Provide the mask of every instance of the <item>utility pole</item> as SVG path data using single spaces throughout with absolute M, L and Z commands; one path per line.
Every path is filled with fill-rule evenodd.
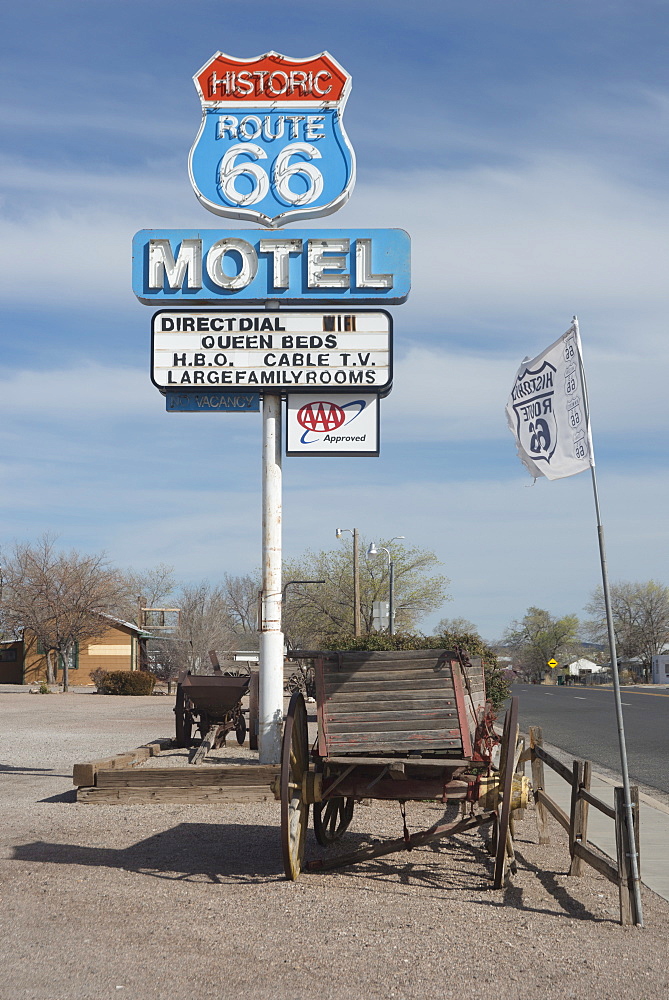
M 262 615 L 260 623 L 259 704 L 259 763 L 280 764 L 283 718 L 283 673 L 284 639 L 282 628 L 282 477 L 281 395 L 265 393 L 262 404 L 263 424 L 262 504 L 263 523 L 262 544 Z
M 344 531 L 351 532 L 353 541 L 353 566 L 354 588 L 354 635 L 357 637 L 361 635 L 361 614 L 360 591 L 359 557 L 358 540 L 358 532 L 356 528 L 350 529 L 346 529 L 336 528 L 336 537 L 340 539 Z

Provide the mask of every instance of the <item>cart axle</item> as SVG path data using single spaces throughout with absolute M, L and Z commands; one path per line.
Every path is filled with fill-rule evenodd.
M 328 859 L 313 860 L 306 864 L 305 870 L 309 872 L 329 871 L 374 858 L 426 845 L 444 837 L 451 836 L 488 824 L 495 820 L 495 813 L 491 812 L 468 817 L 453 823 L 438 824 L 424 831 L 412 834 L 407 839 L 403 837 L 385 841 L 347 854 Z

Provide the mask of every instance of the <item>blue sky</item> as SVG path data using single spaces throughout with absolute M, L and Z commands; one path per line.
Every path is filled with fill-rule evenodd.
M 556 339 L 578 313 L 583 341 L 611 578 L 669 582 L 667 571 L 667 266 L 669 91 L 665 50 L 669 12 L 662 2 L 344 2 L 337 5 L 197 2 L 26 0 L 3 10 L 0 177 L 2 371 L 0 375 L 1 547 L 50 531 L 67 547 L 106 552 L 115 563 L 140 569 L 168 561 L 185 581 L 248 572 L 260 562 L 260 416 L 168 414 L 149 378 L 150 307 L 139 305 L 130 287 L 131 238 L 141 228 L 237 228 L 200 207 L 188 181 L 186 162 L 201 116 L 192 76 L 217 49 L 245 59 L 272 49 L 297 58 L 328 49 L 354 77 L 345 126 L 357 154 L 358 182 L 348 205 L 335 215 L 303 224 L 310 228 L 403 227 L 413 236 L 413 287 L 408 303 L 395 308 L 395 384 L 382 406 L 380 459 L 284 459 L 284 549 L 287 556 L 335 545 L 335 526 L 356 527 L 370 539 L 397 536 L 437 551 L 454 598 L 438 615 L 469 617 L 490 640 L 532 603 L 557 613 L 580 612 L 600 577 L 589 475 L 531 486 L 505 425 L 504 406 L 517 366 Z

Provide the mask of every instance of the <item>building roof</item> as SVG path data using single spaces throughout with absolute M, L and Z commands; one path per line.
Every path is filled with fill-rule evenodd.
M 101 613 L 100 617 L 104 618 L 110 621 L 114 627 L 121 629 L 123 631 L 127 631 L 139 638 L 154 638 L 153 634 L 141 628 L 135 624 L 105 613 Z
M 600 672 L 605 668 L 586 658 L 580 658 L 566 665 L 571 676 L 576 676 L 583 670 L 588 670 L 594 673 Z
M 109 622 L 111 626 L 127 633 L 143 639 L 156 638 L 154 634 L 138 627 L 136 624 L 105 613 L 97 613 L 100 618 L 105 619 Z M 22 639 L 17 637 L 12 638 L 8 637 L 0 640 L 0 645 L 6 645 L 22 641 Z

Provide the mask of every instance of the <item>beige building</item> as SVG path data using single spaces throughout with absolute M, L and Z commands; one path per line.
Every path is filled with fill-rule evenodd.
M 69 683 L 75 686 L 94 685 L 90 674 L 97 669 L 131 671 L 139 669 L 146 664 L 146 642 L 151 635 L 130 622 L 104 615 L 100 617 L 104 623 L 108 623 L 101 635 L 81 643 L 71 653 L 69 667 Z M 46 653 L 34 636 L 26 632 L 22 640 L 0 642 L 0 683 L 27 684 L 39 683 L 46 680 L 47 670 Z M 62 680 L 62 663 L 58 663 L 57 680 Z

